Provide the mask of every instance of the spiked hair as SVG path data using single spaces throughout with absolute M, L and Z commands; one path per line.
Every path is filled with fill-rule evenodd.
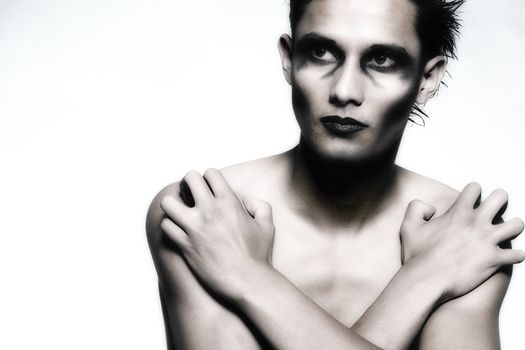
M 456 39 L 459 35 L 460 21 L 457 14 L 457 10 L 461 7 L 466 0 L 410 0 L 416 7 L 416 31 L 420 39 L 424 58 L 429 59 L 438 55 L 442 55 L 448 58 L 456 58 Z M 296 27 L 304 12 L 307 5 L 313 0 L 290 0 L 290 11 L 289 16 L 292 34 L 292 38 L 294 36 Z

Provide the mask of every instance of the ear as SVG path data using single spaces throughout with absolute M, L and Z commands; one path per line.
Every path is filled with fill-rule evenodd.
M 445 74 L 447 61 L 445 57 L 440 55 L 435 57 L 427 62 L 425 66 L 423 71 L 423 75 L 416 101 L 416 103 L 424 105 L 430 98 L 434 96 L 438 89 Z
M 287 34 L 283 34 L 279 39 L 278 46 L 279 52 L 281 59 L 283 70 L 284 75 L 287 82 L 291 84 L 292 65 L 293 43 L 292 38 Z

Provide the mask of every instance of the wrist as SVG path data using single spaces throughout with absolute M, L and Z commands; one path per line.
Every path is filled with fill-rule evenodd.
M 269 283 L 267 278 L 276 272 L 276 270 L 268 264 L 254 260 L 244 264 L 240 268 L 241 272 L 237 275 L 243 277 L 239 279 L 233 292 L 230 296 L 234 304 L 240 307 L 256 296 L 259 292 L 266 290 Z
M 442 274 L 437 271 L 436 265 L 420 259 L 416 257 L 410 260 L 402 266 L 398 273 L 403 280 L 420 294 L 424 295 L 431 304 L 436 307 L 447 300 L 448 290 L 448 286 L 445 279 Z
M 374 302 L 361 317 L 351 328 L 355 332 L 372 343 L 384 349 L 396 349 L 407 348 L 417 331 L 421 329 L 430 314 L 439 306 L 444 290 L 440 282 L 431 278 L 425 266 L 411 259 L 398 270 L 386 287 Z

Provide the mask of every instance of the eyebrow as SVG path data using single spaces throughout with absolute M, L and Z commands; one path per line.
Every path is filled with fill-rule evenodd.
M 321 43 L 326 45 L 332 47 L 340 49 L 340 47 L 335 40 L 331 39 L 328 38 L 318 33 L 314 32 L 311 32 L 306 34 L 299 38 L 296 44 L 297 46 L 301 47 L 306 45 L 310 43 Z
M 395 44 L 375 44 L 370 47 L 365 51 L 370 52 L 381 52 L 393 55 L 399 57 L 401 57 L 412 58 L 412 57 L 405 48 L 399 45 Z
M 367 53 L 380 52 L 388 54 L 398 58 L 412 61 L 414 59 L 403 46 L 391 43 L 386 44 L 375 44 L 371 46 L 365 50 Z M 332 39 L 326 37 L 316 32 L 310 32 L 299 38 L 296 45 L 301 48 L 311 43 L 323 44 L 329 47 L 335 48 L 341 51 L 343 51 L 336 41 Z

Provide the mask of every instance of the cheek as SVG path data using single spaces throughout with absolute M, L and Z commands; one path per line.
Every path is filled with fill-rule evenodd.
M 382 77 L 382 79 L 376 78 L 372 83 L 372 88 L 370 89 L 369 102 L 373 105 L 380 109 L 379 113 L 384 116 L 383 124 L 392 126 L 392 123 L 398 122 L 403 128 L 407 122 L 418 92 L 418 84 L 416 79 L 404 79 L 392 77 Z
M 418 91 L 419 85 L 415 80 L 411 81 L 400 79 L 385 79 L 379 84 L 375 84 L 370 90 L 370 101 L 376 110 L 377 114 L 381 116 L 378 120 L 376 132 L 376 136 L 378 143 L 378 149 L 381 150 L 390 147 L 391 144 L 402 137 L 404 131 Z
M 318 101 L 322 96 L 321 89 L 319 89 L 319 84 L 314 84 L 319 81 L 314 74 L 306 74 L 306 72 L 301 72 L 292 76 L 292 103 L 296 117 L 300 123 L 309 120 L 315 113 L 315 109 L 319 107 L 320 101 Z M 316 86 L 315 92 L 312 87 Z

